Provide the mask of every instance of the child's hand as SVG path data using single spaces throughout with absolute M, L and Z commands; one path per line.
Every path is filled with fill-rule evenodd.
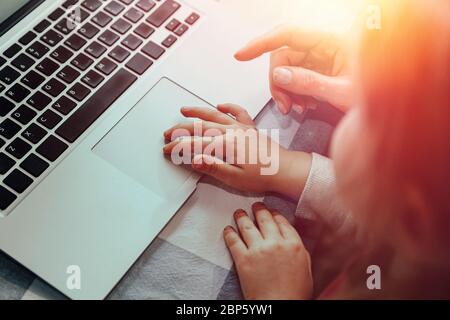
M 247 46 L 236 53 L 235 58 L 241 61 L 246 61 L 254 59 L 267 52 L 271 52 L 271 63 L 269 75 L 272 95 L 282 113 L 288 113 L 294 104 L 303 109 L 314 105 L 316 101 L 308 96 L 316 97 L 344 110 L 348 109 L 352 104 L 353 95 L 352 84 L 349 74 L 348 62 L 349 56 L 348 52 L 349 45 L 335 35 L 321 32 L 309 32 L 295 26 L 283 26 L 251 42 Z
M 244 210 L 237 210 L 234 214 L 240 235 L 229 225 L 224 231 L 225 241 L 235 263 L 242 290 L 245 298 L 261 300 L 270 299 L 311 299 L 313 290 L 313 283 L 309 253 L 305 249 L 301 239 L 294 227 L 281 215 L 275 211 L 270 212 L 263 203 L 255 203 L 252 208 L 257 224 L 256 226 Z
M 163 152 L 168 155 L 178 155 L 180 151 L 191 150 L 192 162 L 192 168 L 198 172 L 212 176 L 230 186 L 242 191 L 262 193 L 267 192 L 276 192 L 284 194 L 296 200 L 299 198 L 310 170 L 310 155 L 303 153 L 289 152 L 268 137 L 258 133 L 251 118 L 243 108 L 235 105 L 226 104 L 218 106 L 218 110 L 192 107 L 182 108 L 181 112 L 187 117 L 200 119 L 201 122 L 179 124 L 166 131 L 164 135 L 166 139 L 171 141 L 163 148 Z M 200 137 L 195 131 L 195 125 L 199 126 L 200 123 L 202 130 Z M 270 151 L 261 149 L 262 138 Z M 214 150 L 219 151 L 212 155 L 208 150 Z M 244 138 L 253 134 L 254 139 Z M 200 150 L 195 150 L 195 145 L 200 146 Z M 213 134 L 209 129 L 215 129 Z M 210 131 L 205 133 L 205 129 Z

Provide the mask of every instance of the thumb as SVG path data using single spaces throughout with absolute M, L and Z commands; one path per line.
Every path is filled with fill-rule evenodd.
M 196 155 L 193 159 L 192 166 L 195 171 L 211 176 L 229 185 L 232 184 L 233 180 L 240 174 L 241 169 L 225 162 L 217 158 L 207 155 Z
M 339 77 L 327 76 L 317 72 L 300 67 L 278 67 L 273 70 L 272 77 L 274 85 L 291 93 L 298 95 L 303 95 L 317 97 L 318 99 L 326 101 L 337 107 L 343 109 L 352 105 L 352 83 L 350 79 L 346 77 Z

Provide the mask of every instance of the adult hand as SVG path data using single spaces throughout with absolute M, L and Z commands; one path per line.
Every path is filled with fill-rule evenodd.
M 285 114 L 289 113 L 293 106 L 298 106 L 298 111 L 302 112 L 306 108 L 314 106 L 316 98 L 325 101 L 345 111 L 352 105 L 353 94 L 352 83 L 349 75 L 348 64 L 348 45 L 337 36 L 329 33 L 304 31 L 302 28 L 294 26 L 282 26 L 269 33 L 254 40 L 235 54 L 235 58 L 241 61 L 248 61 L 256 58 L 265 53 L 271 52 L 271 60 L 269 76 L 272 96 L 281 112 Z

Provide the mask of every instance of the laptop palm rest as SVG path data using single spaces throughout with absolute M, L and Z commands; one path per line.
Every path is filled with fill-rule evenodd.
M 183 106 L 198 106 L 211 107 L 208 103 L 166 78 L 162 78 L 93 148 L 93 152 L 116 168 L 158 195 L 166 199 L 170 198 L 186 181 L 193 174 L 188 169 L 174 165 L 161 153 L 164 142 L 163 132 L 178 123 L 189 121 L 181 115 L 179 110 Z

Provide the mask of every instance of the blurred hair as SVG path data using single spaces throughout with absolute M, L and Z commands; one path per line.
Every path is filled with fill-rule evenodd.
M 362 263 L 378 262 L 375 255 L 383 251 L 383 260 L 387 267 L 389 292 L 384 291 L 384 297 L 417 298 L 450 297 L 450 88 L 449 84 L 450 70 L 450 49 L 449 0 L 381 0 L 372 2 L 380 6 L 382 15 L 381 30 L 365 30 L 362 35 L 358 60 L 358 79 L 363 107 L 362 111 L 368 125 L 367 129 L 374 140 L 374 146 L 367 165 L 369 169 L 367 180 L 371 182 L 367 210 L 363 216 L 363 230 L 370 232 L 376 244 L 363 259 Z M 408 274 L 413 284 L 405 284 L 406 279 L 396 282 L 393 267 L 396 253 L 405 248 L 398 245 L 408 243 L 418 254 L 417 264 L 400 267 L 404 275 Z

